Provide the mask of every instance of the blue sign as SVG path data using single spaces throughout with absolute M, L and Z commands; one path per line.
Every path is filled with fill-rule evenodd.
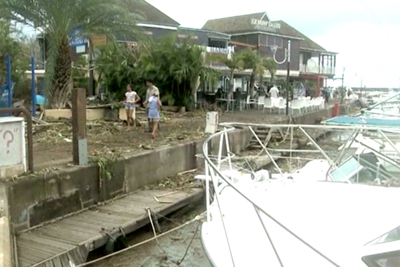
M 76 29 L 72 30 L 69 37 L 70 37 L 70 45 L 71 47 L 84 46 L 88 44 L 88 39 L 80 36 L 80 32 L 79 28 L 74 28 Z

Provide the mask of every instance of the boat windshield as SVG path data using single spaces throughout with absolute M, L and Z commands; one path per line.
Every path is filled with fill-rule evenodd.
M 376 255 L 366 256 L 362 258 L 363 262 L 369 267 L 396 267 L 400 266 L 400 251 L 393 251 L 389 252 L 383 253 Z
M 400 226 L 386 233 L 370 242 L 366 245 L 374 245 L 381 244 L 389 242 L 398 241 L 400 241 Z
M 364 256 L 362 259 L 369 267 L 396 267 L 400 266 L 400 251 L 398 250 L 399 246 L 398 242 L 400 241 L 400 226 L 384 234 L 365 245 L 368 246 L 379 246 L 375 248 L 381 252 L 373 255 Z
M 391 177 L 386 168 L 380 163 L 378 159 L 374 153 L 364 153 L 357 155 L 353 155 L 344 161 L 337 167 L 330 172 L 329 171 L 329 176 L 333 181 L 338 182 L 342 182 L 361 183 L 373 180 L 377 178 L 385 180 Z
M 341 164 L 335 169 L 331 171 L 329 175 L 333 181 L 340 182 L 352 181 L 354 176 L 363 169 L 363 167 L 354 157 L 350 157 Z

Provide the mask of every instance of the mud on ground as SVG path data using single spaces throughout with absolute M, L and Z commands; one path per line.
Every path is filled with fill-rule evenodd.
M 147 126 L 146 118 L 142 115 L 139 115 L 139 119 L 143 124 L 139 127 L 133 128 L 127 133 L 125 122 L 87 121 L 88 157 L 98 157 L 117 156 L 126 153 L 143 150 L 149 150 L 163 146 L 170 146 L 191 140 L 200 140 L 205 138 L 206 112 L 202 111 L 178 113 L 163 112 L 160 127 L 159 135 L 152 141 L 150 133 L 146 132 Z M 34 162 L 37 169 L 47 168 L 51 166 L 61 165 L 65 165 L 72 160 L 72 128 L 70 120 L 51 121 L 59 124 L 53 126 L 36 128 L 34 136 Z M 281 117 L 278 115 L 271 115 L 260 110 L 246 110 L 233 113 L 224 113 L 220 115 L 220 122 L 245 122 L 264 123 L 273 122 Z

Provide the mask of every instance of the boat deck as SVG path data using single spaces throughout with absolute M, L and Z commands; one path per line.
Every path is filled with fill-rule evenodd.
M 203 194 L 203 189 L 191 189 L 187 191 L 151 190 L 145 190 L 137 191 L 129 195 L 106 204 L 97 206 L 74 215 L 44 226 L 26 231 L 17 236 L 17 254 L 19 267 L 53 267 L 74 266 L 69 264 L 69 261 L 77 265 L 85 262 L 90 251 L 105 245 L 110 239 L 113 240 L 120 236 L 130 233 L 150 223 L 147 207 L 154 213 L 165 216 L 201 198 Z

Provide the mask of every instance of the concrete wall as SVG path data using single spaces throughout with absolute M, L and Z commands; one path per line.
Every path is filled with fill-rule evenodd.
M 59 118 L 67 119 L 71 119 L 72 117 L 72 110 L 70 109 L 46 109 L 45 112 L 45 116 L 49 118 L 56 119 L 61 119 Z M 86 112 L 87 119 L 88 121 L 95 120 L 103 119 L 104 117 L 105 109 L 103 108 L 100 108 L 96 109 L 87 109 Z
M 14 250 L 13 244 L 14 244 L 9 223 L 8 205 L 7 198 L 7 188 L 5 184 L 0 184 L 0 266 L 5 267 L 10 267 L 14 266 L 15 260 L 14 262 L 15 257 L 13 252 Z
M 195 141 L 144 152 L 137 154 L 131 154 L 107 167 L 105 172 L 100 172 L 97 165 L 72 168 L 55 172 L 49 172 L 30 176 L 14 181 L 2 184 L 7 187 L 10 213 L 10 223 L 13 230 L 17 232 L 63 216 L 91 206 L 95 204 L 138 189 L 146 185 L 154 183 L 164 178 L 186 170 L 193 169 L 204 164 L 204 160 L 195 156 L 202 153 L 203 141 Z M 238 129 L 229 133 L 230 150 L 236 154 L 247 147 L 252 136 L 249 129 Z M 301 124 L 313 124 L 320 121 L 322 117 L 327 118 L 334 112 L 330 109 L 307 114 L 307 116 L 295 117 L 296 123 Z M 216 155 L 219 147 L 219 139 L 213 139 L 209 148 Z M 288 123 L 286 119 L 278 123 Z M 107 177 L 106 172 L 110 173 L 112 177 Z

